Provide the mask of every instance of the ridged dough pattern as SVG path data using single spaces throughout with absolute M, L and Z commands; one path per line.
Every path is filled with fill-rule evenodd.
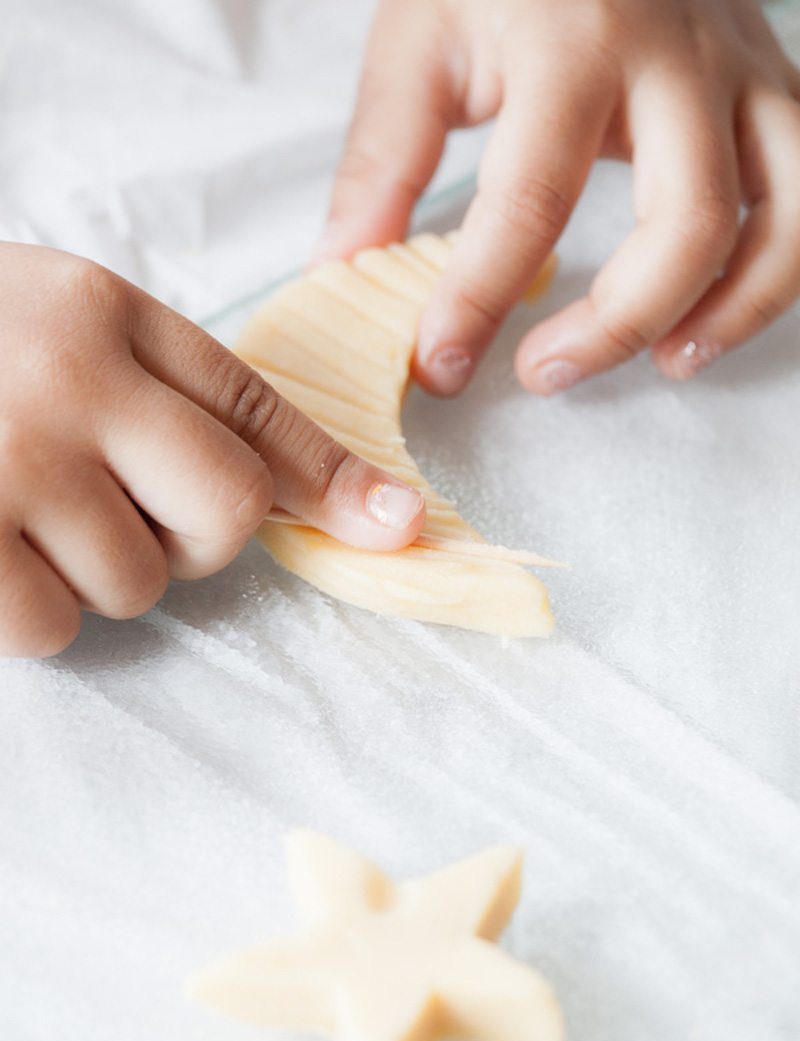
M 330 263 L 280 287 L 252 318 L 235 348 L 237 354 L 258 370 L 267 381 L 347 448 L 420 490 L 425 495 L 428 516 L 423 533 L 426 543 L 388 554 L 355 549 L 309 527 L 265 521 L 257 537 L 279 563 L 335 597 L 382 614 L 407 617 L 515 637 L 549 635 L 553 624 L 543 583 L 512 559 L 459 553 L 452 541 L 482 544 L 484 539 L 428 484 L 405 447 L 400 418 L 420 316 L 452 249 L 452 236 L 420 234 L 403 243 L 361 251 L 352 261 Z M 538 295 L 550 282 L 554 266 L 552 257 L 545 265 L 526 296 Z M 439 539 L 449 540 L 448 549 L 429 548 Z

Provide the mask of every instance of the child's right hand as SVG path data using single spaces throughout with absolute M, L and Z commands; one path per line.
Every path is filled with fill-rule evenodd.
M 105 269 L 80 258 L 44 248 L 1 243 L 0 258 L 0 654 L 35 656 L 56 653 L 70 643 L 79 630 L 81 606 L 116 619 L 144 613 L 162 596 L 169 577 L 198 578 L 222 568 L 242 548 L 274 502 L 342 540 L 367 548 L 391 551 L 413 541 L 424 523 L 424 503 L 420 494 L 348 452 L 272 390 L 256 373 L 192 323 Z
M 537 325 L 522 339 L 515 366 L 522 385 L 536 394 L 553 394 L 628 359 L 650 345 L 654 362 L 671 378 L 688 379 L 721 354 L 757 334 L 800 296 L 800 74 L 782 50 L 756 0 L 381 0 L 366 53 L 359 100 L 335 183 L 327 229 L 315 259 L 349 258 L 358 250 L 404 238 L 413 206 L 435 171 L 449 129 L 498 119 L 480 164 L 477 189 L 445 272 L 422 318 L 413 374 L 431 392 L 450 395 L 462 391 L 491 340 L 561 234 L 595 159 L 601 154 L 632 162 L 636 227 L 598 273 L 587 294 Z

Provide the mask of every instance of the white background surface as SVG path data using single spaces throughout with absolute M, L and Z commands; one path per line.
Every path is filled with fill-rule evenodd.
M 327 599 L 276 568 L 255 545 L 213 580 L 173 587 L 160 607 L 135 623 L 88 620 L 80 640 L 56 661 L 0 664 L 0 1035 L 6 1041 L 243 1041 L 264 1035 L 187 1006 L 179 994 L 184 975 L 216 953 L 291 926 L 281 864 L 280 836 L 289 825 L 315 825 L 371 854 L 396 875 L 423 872 L 494 841 L 517 841 L 527 850 L 526 889 L 507 947 L 544 970 L 558 989 L 574 1041 L 795 1041 L 800 1035 L 800 558 L 798 313 L 687 387 L 664 382 L 645 358 L 554 401 L 532 401 L 513 383 L 509 362 L 516 334 L 536 317 L 576 295 L 629 223 L 624 169 L 600 167 L 560 249 L 564 263 L 555 290 L 535 311 L 518 312 L 468 394 L 446 405 L 413 393 L 405 415 L 409 443 L 426 470 L 490 536 L 574 561 L 572 572 L 547 575 L 560 627 L 551 642 L 502 645 L 493 638 L 377 618 Z M 369 2 L 257 2 L 0 2 L 3 23 L 0 122 L 0 233 L 90 253 L 198 319 L 301 262 L 322 218 L 326 183 L 346 116 Z M 474 142 L 450 159 L 446 182 L 474 161 Z

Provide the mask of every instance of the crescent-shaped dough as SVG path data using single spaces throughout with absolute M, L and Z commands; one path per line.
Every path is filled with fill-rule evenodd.
M 358 550 L 312 528 L 266 520 L 257 534 L 261 542 L 281 565 L 337 598 L 381 614 L 406 617 L 514 637 L 545 636 L 552 632 L 553 621 L 543 583 L 517 562 L 527 556 L 489 545 L 425 480 L 405 447 L 400 418 L 420 316 L 451 251 L 451 238 L 422 233 L 401 244 L 359 252 L 352 261 L 327 264 L 279 288 L 250 321 L 234 350 L 257 369 L 278 391 L 352 451 L 424 492 L 428 517 L 419 541 L 393 554 Z M 550 258 L 525 297 L 537 296 L 550 282 L 555 264 Z

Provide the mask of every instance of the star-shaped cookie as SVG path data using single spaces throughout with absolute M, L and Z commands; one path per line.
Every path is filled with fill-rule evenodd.
M 287 857 L 290 888 L 303 922 L 298 935 L 252 947 L 207 968 L 190 980 L 189 993 L 198 1001 L 257 1026 L 289 1027 L 319 1032 L 339 1041 L 432 1041 L 442 1037 L 488 1041 L 562 1041 L 562 1016 L 550 987 L 538 973 L 499 950 L 494 943 L 506 925 L 520 896 L 522 854 L 514 847 L 496 846 L 429 876 L 395 885 L 373 864 L 325 836 L 302 829 L 287 836 Z

